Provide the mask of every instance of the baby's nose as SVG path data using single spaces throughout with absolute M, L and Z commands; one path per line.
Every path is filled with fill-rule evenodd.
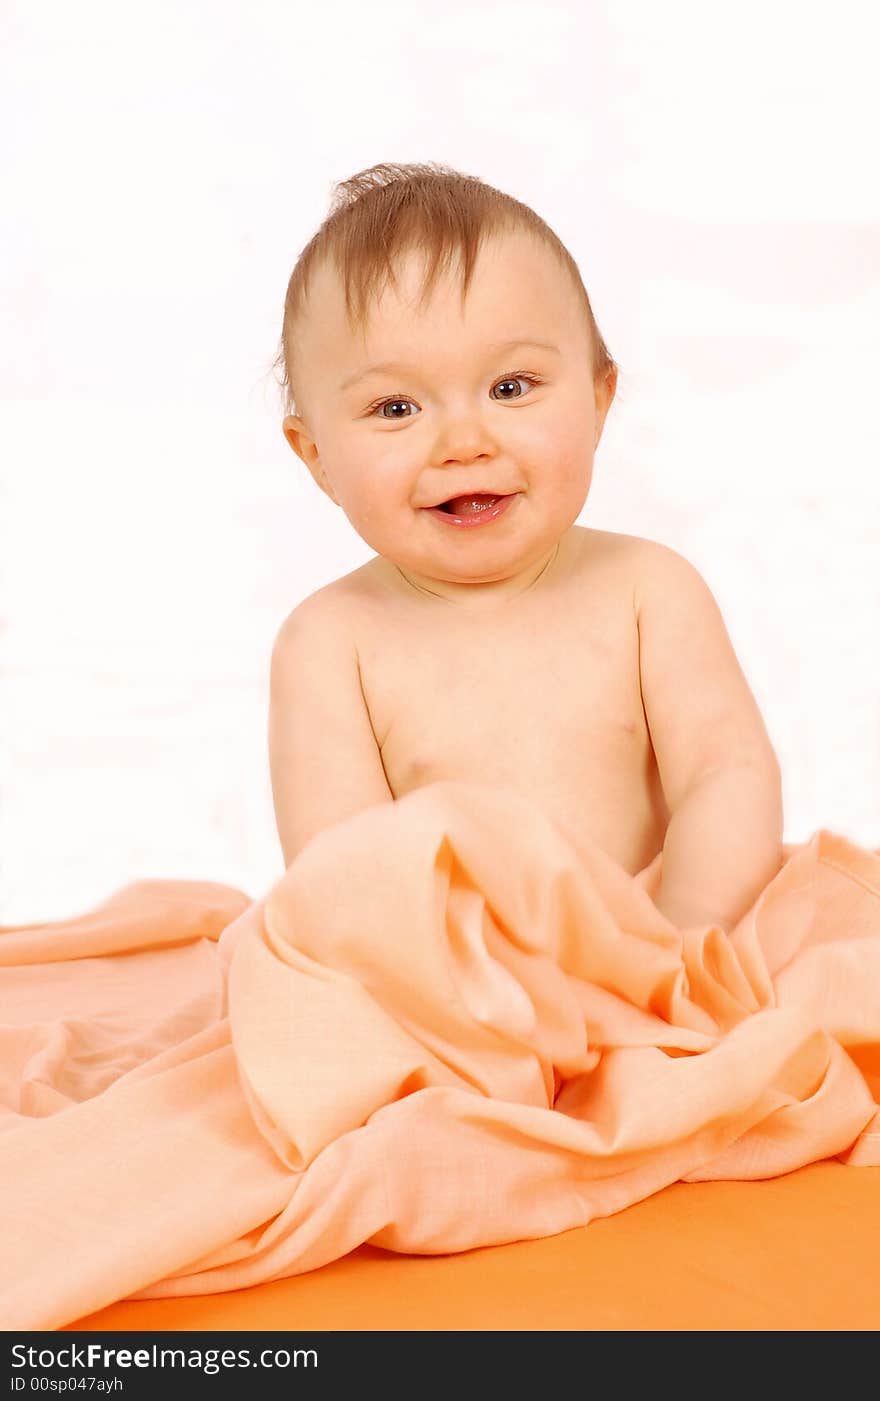
M 454 462 L 469 465 L 482 459 L 491 460 L 497 452 L 494 436 L 477 408 L 469 408 L 447 415 L 442 419 L 437 435 L 435 460 L 443 464 Z

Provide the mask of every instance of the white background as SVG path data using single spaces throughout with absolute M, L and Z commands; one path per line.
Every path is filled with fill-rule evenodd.
M 146 4 L 7 0 L 2 13 L 0 96 L 3 166 L 0 410 L 0 718 L 2 722 L 0 922 L 33 922 L 76 915 L 134 878 L 185 877 L 225 881 L 258 898 L 281 873 L 266 752 L 268 655 L 280 620 L 306 594 L 372 555 L 314 484 L 281 435 L 281 399 L 271 372 L 287 281 L 299 252 L 327 213 L 335 182 L 380 161 L 440 161 L 502 188 L 537 209 L 575 256 L 621 378 L 581 523 L 659 539 L 692 559 L 715 594 L 783 765 L 787 841 L 802 841 L 824 826 L 867 846 L 880 846 L 880 453 L 880 272 L 876 7 L 870 3 L 563 3 L 391 3 L 177 0 Z

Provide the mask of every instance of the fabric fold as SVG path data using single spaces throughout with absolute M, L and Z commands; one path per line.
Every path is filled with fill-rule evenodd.
M 520 793 L 477 783 L 443 781 L 358 814 L 316 835 L 261 901 L 215 882 L 138 881 L 71 921 L 0 929 L 0 1174 L 5 1210 L 0 1322 L 4 1328 L 54 1328 L 116 1300 L 230 1290 L 314 1269 L 364 1243 L 409 1253 L 444 1253 L 556 1233 L 621 1210 L 675 1181 L 772 1177 L 828 1156 L 856 1165 L 880 1165 L 880 855 L 823 828 L 804 844 L 785 846 L 785 864 L 729 936 L 716 925 L 678 930 L 653 905 L 663 857 L 633 877 L 588 839 L 574 848 L 546 816 Z

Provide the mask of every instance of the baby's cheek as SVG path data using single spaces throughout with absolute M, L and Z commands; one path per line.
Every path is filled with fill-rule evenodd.
M 346 514 L 352 526 L 371 548 L 380 554 L 392 553 L 394 544 L 399 541 L 404 530 L 411 522 L 404 520 L 404 507 L 406 503 L 402 503 L 389 492 L 378 487 L 371 490 L 359 489 L 350 495 L 346 504 Z
M 536 424 L 534 435 L 529 443 L 523 445 L 524 460 L 535 464 L 543 478 L 552 480 L 563 493 L 589 480 L 592 462 L 590 427 L 584 420 L 583 415 L 573 411 L 570 421 L 556 422 L 548 432 L 547 425 Z
M 556 478 L 561 492 L 567 495 L 574 492 L 580 492 L 588 485 L 591 477 L 593 456 L 591 451 L 580 441 L 570 440 L 560 445 L 556 462 Z

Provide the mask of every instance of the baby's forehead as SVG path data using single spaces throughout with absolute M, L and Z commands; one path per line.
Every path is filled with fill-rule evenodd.
M 556 267 L 548 268 L 533 249 L 519 250 L 516 260 L 507 257 L 503 248 L 489 244 L 477 257 L 466 280 L 462 266 L 454 264 L 434 270 L 426 265 L 423 254 L 413 253 L 382 284 L 370 289 L 354 316 L 354 308 L 344 317 L 348 334 L 362 343 L 387 330 L 418 335 L 420 331 L 467 329 L 470 336 L 491 343 L 525 327 L 535 332 L 540 323 L 566 318 L 572 298 Z M 344 310 L 344 291 L 341 277 L 334 275 L 334 303 L 341 314 Z
M 420 313 L 436 302 L 454 301 L 463 305 L 475 285 L 506 281 L 505 292 L 527 291 L 522 274 L 538 278 L 542 286 L 565 283 L 564 271 L 545 244 L 526 231 L 496 232 L 485 235 L 472 253 L 469 269 L 463 248 L 445 249 L 441 255 L 415 243 L 394 253 L 387 264 L 371 267 L 366 274 L 344 269 L 329 252 L 315 264 L 310 280 L 313 292 L 308 299 L 318 305 L 329 302 L 338 313 L 346 312 L 346 281 L 351 315 L 347 319 L 355 330 L 389 307 L 396 310 L 399 303 Z
M 350 289 L 347 303 L 345 274 L 333 257 L 326 257 L 315 269 L 306 309 L 306 377 L 314 381 L 314 392 L 321 393 L 328 378 L 333 380 L 331 393 L 334 398 L 368 366 L 379 365 L 389 369 L 437 354 L 444 363 L 454 346 L 476 359 L 499 354 L 524 341 L 576 352 L 584 333 L 575 324 L 575 310 L 570 288 L 548 250 L 538 248 L 534 239 L 508 240 L 495 237 L 481 247 L 466 285 L 461 261 L 439 266 L 435 275 L 424 249 L 415 248 L 392 261 L 393 274 Z

